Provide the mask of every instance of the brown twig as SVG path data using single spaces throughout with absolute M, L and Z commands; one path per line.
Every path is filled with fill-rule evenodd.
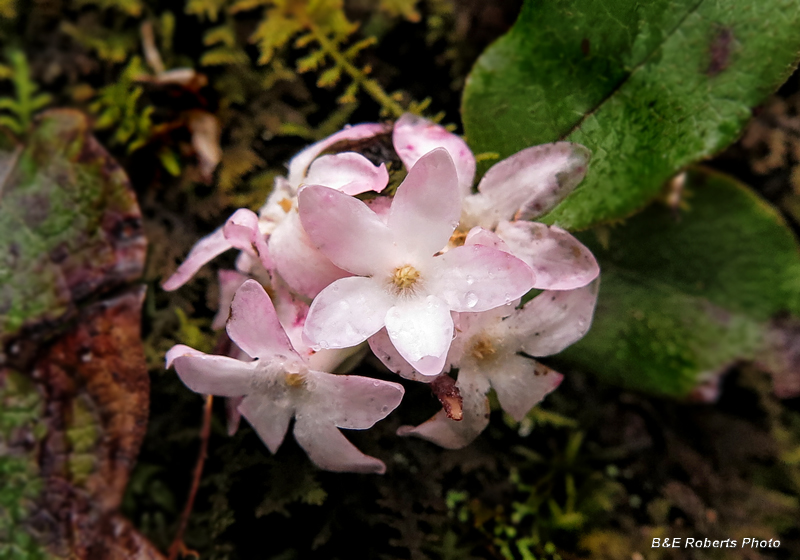
M 183 538 L 193 506 L 199 486 L 207 453 L 211 427 L 213 396 L 207 394 L 203 414 L 202 424 L 200 434 L 200 448 L 187 501 L 181 515 L 179 525 L 174 539 L 169 549 L 168 560 L 177 560 L 179 553 L 182 557 L 191 554 L 199 558 L 198 554 L 192 551 L 187 550 L 183 542 Z

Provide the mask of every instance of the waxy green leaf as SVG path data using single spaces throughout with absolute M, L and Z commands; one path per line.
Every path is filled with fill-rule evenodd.
M 649 201 L 667 179 L 689 164 L 716 153 L 736 139 L 754 107 L 786 79 L 795 67 L 800 51 L 800 4 L 792 0 L 654 0 L 649 2 L 588 0 L 544 1 L 527 0 L 513 29 L 483 53 L 470 76 L 463 96 L 463 119 L 467 138 L 475 153 L 496 152 L 503 158 L 529 146 L 565 139 L 586 145 L 594 154 L 589 174 L 578 190 L 544 219 L 573 230 L 629 216 Z
M 800 317 L 800 247 L 778 212 L 749 189 L 728 176 L 697 168 L 687 172 L 683 210 L 655 204 L 623 225 L 580 235 L 601 262 L 601 285 L 594 325 L 586 337 L 563 353 L 559 359 L 620 386 L 683 398 L 703 389 L 704 383 L 712 398 L 717 377 L 737 361 L 756 361 L 773 364 L 773 375 L 782 376 L 798 366 L 778 357 L 781 329 L 772 319 Z

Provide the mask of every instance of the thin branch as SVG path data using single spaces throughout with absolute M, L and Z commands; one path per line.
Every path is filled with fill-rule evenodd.
M 203 416 L 200 437 L 201 443 L 199 452 L 187 501 L 181 516 L 177 532 L 169 550 L 168 560 L 177 560 L 179 554 L 183 556 L 190 554 L 198 555 L 187 550 L 183 542 L 183 538 L 193 506 L 199 486 L 207 453 L 211 427 L 213 396 L 207 395 L 203 412 Z

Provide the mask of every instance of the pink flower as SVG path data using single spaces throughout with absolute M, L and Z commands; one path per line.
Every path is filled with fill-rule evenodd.
M 360 452 L 337 428 L 367 429 L 398 406 L 404 393 L 403 387 L 398 384 L 356 376 L 335 375 L 310 369 L 307 363 L 294 349 L 279 322 L 271 301 L 259 283 L 248 279 L 234 296 L 227 331 L 232 340 L 255 361 L 246 362 L 223 356 L 208 355 L 182 345 L 175 346 L 167 353 L 167 367 L 174 365 L 182 381 L 194 392 L 229 397 L 244 397 L 238 409 L 251 424 L 272 453 L 276 452 L 284 438 L 291 418 L 295 418 L 294 437 L 316 465 L 326 470 L 371 473 L 382 473 L 386 470 L 383 462 Z
M 166 291 L 175 290 L 185 283 L 205 264 L 226 250 L 234 248 L 244 251 L 237 261 L 238 272 L 263 276 L 265 271 L 279 271 L 293 289 L 311 298 L 332 281 L 347 275 L 324 257 L 311 245 L 297 218 L 296 195 L 303 182 L 311 181 L 354 195 L 369 191 L 381 192 L 388 184 L 388 173 L 384 164 L 376 166 L 360 154 L 349 152 L 319 156 L 326 150 L 342 142 L 359 140 L 387 132 L 387 125 L 368 123 L 346 128 L 308 147 L 293 158 L 289 165 L 289 178 L 278 177 L 272 192 L 257 216 L 248 209 L 237 210 L 224 226 L 198 242 L 175 273 L 162 284 Z M 233 221 L 239 228 L 232 237 L 226 230 Z
M 460 421 L 450 420 L 443 410 L 418 427 L 404 426 L 398 430 L 398 435 L 414 435 L 451 449 L 465 447 L 485 429 L 489 421 L 489 402 L 486 395 L 490 388 L 495 390 L 501 407 L 518 422 L 540 401 L 560 384 L 563 376 L 527 356 L 543 357 L 558 353 L 584 336 L 590 326 L 597 297 L 597 282 L 585 287 L 568 291 L 545 291 L 518 310 L 513 304 L 482 313 L 459 313 L 457 320 L 457 335 L 447 357 L 448 367 L 458 368 L 457 386 L 463 399 L 463 417 Z M 387 366 L 405 377 L 418 378 L 417 374 L 399 360 L 385 334 L 381 333 L 369 340 L 374 352 Z
M 585 175 L 591 155 L 589 150 L 579 144 L 560 142 L 527 148 L 492 166 L 479 183 L 477 193 L 472 193 L 471 187 L 475 169 L 475 160 L 461 138 L 422 118 L 405 115 L 395 125 L 394 144 L 405 164 L 409 158 L 402 153 L 416 155 L 439 146 L 446 149 L 458 164 L 463 206 L 459 228 L 462 237 L 471 229 L 477 226 L 496 232 L 506 243 L 510 252 L 528 264 L 535 271 L 535 289 L 560 290 L 574 289 L 586 285 L 599 275 L 599 267 L 592 253 L 570 234 L 561 228 L 528 221 L 543 215 L 551 210 L 576 188 Z
M 533 280 L 529 266 L 509 254 L 490 247 L 475 245 L 456 248 L 437 256 L 446 245 L 458 222 L 461 206 L 457 172 L 452 159 L 444 149 L 435 149 L 419 159 L 398 188 L 385 222 L 362 202 L 332 189 L 320 186 L 307 186 L 299 193 L 299 211 L 303 227 L 319 250 L 337 266 L 355 275 L 335 281 L 321 292 L 312 303 L 304 331 L 310 342 L 322 348 L 343 348 L 363 342 L 385 326 L 392 342 L 402 356 L 424 375 L 435 375 L 441 372 L 453 334 L 452 312 L 486 311 L 518 298 L 531 288 Z

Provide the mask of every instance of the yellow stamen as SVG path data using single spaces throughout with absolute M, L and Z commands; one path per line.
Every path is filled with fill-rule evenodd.
M 420 279 L 420 272 L 411 265 L 406 265 L 395 268 L 392 277 L 392 282 L 399 290 L 403 291 L 412 287 Z
M 306 384 L 306 379 L 304 374 L 298 373 L 286 373 L 285 376 L 285 381 L 287 386 L 292 387 L 304 387 Z
M 479 338 L 474 344 L 471 350 L 471 353 L 474 358 L 480 361 L 490 359 L 497 351 L 492 341 L 486 338 Z
M 287 198 L 284 198 L 278 202 L 278 205 L 285 211 L 283 212 L 289 213 L 292 208 L 293 204 L 291 200 Z

